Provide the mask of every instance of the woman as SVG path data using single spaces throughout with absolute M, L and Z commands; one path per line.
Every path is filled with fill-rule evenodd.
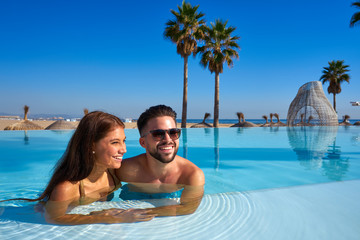
M 88 215 L 74 214 L 67 214 L 69 208 L 79 205 L 87 204 L 96 201 L 104 199 L 121 186 L 118 176 L 116 176 L 114 169 L 120 168 L 123 156 L 126 152 L 124 125 L 122 121 L 115 116 L 100 111 L 96 111 L 85 115 L 80 122 L 71 139 L 63 156 L 57 164 L 53 174 L 46 188 L 39 198 L 35 199 L 11 199 L 14 200 L 21 200 L 34 201 L 45 200 L 46 218 L 49 222 L 64 224 L 112 223 L 144 221 L 150 220 L 155 216 L 148 214 L 148 210 L 134 209 L 110 209 L 96 212 Z

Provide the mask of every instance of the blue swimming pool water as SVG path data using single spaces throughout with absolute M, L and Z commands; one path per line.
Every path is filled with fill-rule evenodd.
M 94 239 L 107 238 L 116 234 L 124 235 L 128 239 L 157 239 L 171 232 L 179 239 L 188 239 L 192 237 L 198 239 L 233 239 L 240 236 L 246 239 L 266 239 L 275 228 L 271 224 L 288 225 L 288 230 L 279 228 L 274 237 L 278 239 L 296 239 L 319 239 L 334 239 L 345 234 L 348 239 L 356 239 L 360 234 L 356 227 L 360 225 L 360 207 L 358 202 L 351 199 L 360 199 L 360 127 L 351 127 L 241 128 L 197 129 L 184 129 L 180 141 L 179 155 L 188 158 L 204 171 L 206 179 L 204 200 L 195 214 L 187 216 L 163 218 L 158 218 L 146 223 L 121 224 L 121 231 L 112 225 L 102 225 L 96 228 L 92 225 L 74 226 L 58 226 L 50 230 L 38 214 L 32 214 L 32 205 L 21 202 L 0 203 L 0 237 L 10 236 L 9 239 L 23 239 L 25 233 L 34 232 L 34 239 L 40 237 L 33 229 L 42 230 L 49 239 L 67 238 L 80 231 L 82 236 L 90 231 Z M 51 170 L 64 151 L 73 131 L 0 131 L 0 199 L 19 197 L 35 197 L 41 192 L 51 174 Z M 138 132 L 134 129 L 126 129 L 128 157 L 144 152 L 138 143 Z M 314 221 L 323 221 L 325 230 L 311 230 L 310 224 Z M 169 228 L 156 232 L 149 230 L 165 225 Z M 335 220 L 342 220 L 335 229 L 330 226 Z M 116 198 L 109 206 L 116 207 L 119 203 Z M 141 206 L 145 203 L 134 202 L 135 206 Z M 324 211 L 324 205 L 329 207 Z M 297 232 L 302 228 L 302 234 Z M 91 207 L 104 207 L 96 205 Z

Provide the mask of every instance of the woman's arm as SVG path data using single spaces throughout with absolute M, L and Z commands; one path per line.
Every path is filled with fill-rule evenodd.
M 52 223 L 58 224 L 73 225 L 84 224 L 107 223 L 109 224 L 114 223 L 126 223 L 144 221 L 149 221 L 155 216 L 148 213 L 151 211 L 139 209 L 130 209 L 126 210 L 122 209 L 108 209 L 91 213 L 86 215 L 78 214 L 67 214 L 63 212 L 64 207 L 70 205 L 65 202 L 60 202 L 48 201 L 46 205 L 46 212 L 45 217 L 47 222 Z
M 46 221 L 50 223 L 75 225 L 80 224 L 107 223 L 119 223 L 144 221 L 148 221 L 152 219 L 154 215 L 149 214 L 149 211 L 140 209 L 130 209 L 126 210 L 122 209 L 110 209 L 94 212 L 87 215 L 77 214 L 67 214 L 67 211 L 70 205 L 74 205 L 78 204 L 79 200 L 79 191 L 78 184 L 68 182 L 64 182 L 55 187 L 52 193 L 50 198 L 47 202 L 45 206 L 46 212 L 45 217 Z

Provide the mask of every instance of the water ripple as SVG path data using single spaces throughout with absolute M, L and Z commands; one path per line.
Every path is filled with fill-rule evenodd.
M 64 226 L 52 225 L 33 220 L 6 219 L 6 216 L 23 213 L 30 210 L 23 207 L 5 207 L 2 214 L 0 209 L 0 231 L 1 239 L 112 239 L 175 239 L 179 240 L 186 239 L 358 239 L 360 232 L 358 225 L 360 217 L 360 208 L 358 201 L 360 193 L 353 189 L 359 189 L 360 181 L 349 181 L 344 182 L 258 191 L 225 193 L 205 195 L 197 211 L 193 214 L 184 216 L 166 217 L 159 217 L 147 222 L 115 224 L 94 224 L 74 226 Z M 72 213 L 86 213 L 107 208 L 146 208 L 165 203 L 155 200 L 150 202 L 134 201 L 99 202 L 73 209 Z M 12 213 L 12 208 L 17 210 Z

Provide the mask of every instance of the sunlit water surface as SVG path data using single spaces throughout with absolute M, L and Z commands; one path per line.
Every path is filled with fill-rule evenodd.
M 46 224 L 41 213 L 34 212 L 34 204 L 19 202 L 6 202 L 0 204 L 0 239 L 199 239 L 360 239 L 360 126 L 343 127 L 249 128 L 183 129 L 178 154 L 191 160 L 203 170 L 206 178 L 205 195 L 197 211 L 193 215 L 157 218 L 148 222 L 125 224 L 99 224 L 72 226 L 62 226 Z M 34 198 L 41 192 L 50 177 L 53 166 L 62 155 L 73 131 L 0 131 L 0 199 L 19 197 Z M 96 202 L 90 205 L 77 207 L 74 212 L 85 214 L 95 210 L 117 207 L 124 208 L 138 207 L 142 208 L 167 204 L 165 200 L 139 201 L 121 201 L 118 197 L 120 189 L 111 202 Z M 138 144 L 138 130 L 126 129 L 127 143 L 127 156 L 133 156 L 145 152 Z

